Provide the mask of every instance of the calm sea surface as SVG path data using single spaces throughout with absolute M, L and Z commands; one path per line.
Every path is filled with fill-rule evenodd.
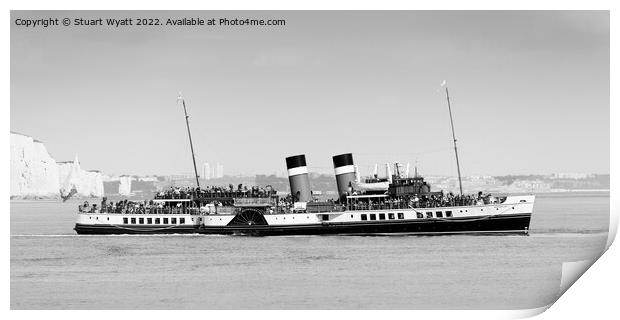
M 380 237 L 328 236 L 263 237 L 184 235 L 156 236 L 76 236 L 73 230 L 77 201 L 64 203 L 57 201 L 11 201 L 10 304 L 12 309 L 483 309 L 513 309 L 541 307 L 555 301 L 559 292 L 562 263 L 595 258 L 605 247 L 609 222 L 609 193 L 586 193 L 541 194 L 537 196 L 529 236 L 384 236 Z

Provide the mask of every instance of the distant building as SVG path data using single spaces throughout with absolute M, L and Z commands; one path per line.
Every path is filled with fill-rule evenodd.
M 551 184 L 547 182 L 540 180 L 518 180 L 520 181 L 515 181 L 512 185 L 512 187 L 514 187 L 524 192 L 546 192 L 550 191 L 551 187 Z
M 582 179 L 593 178 L 594 176 L 593 174 L 581 173 L 558 173 L 552 175 L 552 178 L 557 179 Z
M 142 176 L 144 177 L 136 176 L 138 177 L 134 177 L 134 179 L 139 181 L 146 182 L 154 182 L 158 181 L 158 180 L 157 176 Z
M 208 180 L 212 178 L 213 176 L 211 167 L 209 163 L 208 162 L 204 162 L 206 163 L 203 163 L 202 172 L 202 178 L 206 180 Z
M 132 186 L 132 177 L 128 175 L 121 175 L 119 178 L 119 182 L 118 193 L 121 195 L 126 196 L 130 196 L 132 191 L 131 184 Z
M 188 174 L 184 174 L 170 175 L 166 177 L 166 181 L 172 182 L 180 180 L 190 179 L 194 178 L 194 174 L 192 173 L 186 173 Z
M 224 176 L 224 166 L 221 164 L 217 163 L 216 168 L 215 178 L 223 178 Z

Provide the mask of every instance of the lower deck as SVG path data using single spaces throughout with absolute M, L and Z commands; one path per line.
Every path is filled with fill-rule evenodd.
M 82 224 L 76 223 L 74 230 L 79 234 L 101 235 L 124 234 L 190 234 L 198 232 L 198 226 L 188 225 L 161 225 L 157 226 L 141 225 L 122 225 L 100 224 L 95 225 L 91 224 Z
M 395 209 L 387 210 L 362 210 L 333 212 L 272 214 L 267 208 L 251 207 L 241 208 L 234 213 L 220 214 L 130 214 L 80 213 L 74 230 L 80 234 L 200 233 L 207 234 L 287 235 L 340 234 L 391 234 L 395 233 L 412 234 L 498 233 L 516 233 L 527 234 L 535 196 L 518 196 L 500 204 L 452 207 Z
M 266 236 L 285 235 L 322 235 L 327 234 L 360 235 L 405 234 L 422 235 L 459 234 L 466 233 L 470 234 L 501 233 L 528 234 L 531 214 L 516 214 L 512 215 L 478 216 L 478 217 L 434 219 L 373 221 L 359 222 L 329 222 L 283 225 L 253 224 L 246 224 L 219 226 L 191 225 L 166 225 L 156 226 L 144 225 L 76 224 L 75 231 L 79 234 L 184 234 L 188 233 L 209 234 L 238 235 Z
M 346 222 L 326 222 L 306 224 L 274 225 L 243 225 L 209 226 L 204 225 L 199 228 L 198 233 L 209 234 L 236 234 L 262 236 L 285 235 L 317 235 L 330 234 L 369 235 L 402 234 L 422 235 L 457 234 L 470 233 L 468 234 L 502 233 L 528 234 L 531 214 L 483 216 L 461 218 L 403 220 L 366 221 Z

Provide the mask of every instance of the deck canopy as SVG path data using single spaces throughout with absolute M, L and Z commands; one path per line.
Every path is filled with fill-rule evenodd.
M 347 199 L 359 199 L 376 198 L 386 198 L 390 196 L 386 194 L 372 194 L 370 195 L 357 195 L 347 196 Z

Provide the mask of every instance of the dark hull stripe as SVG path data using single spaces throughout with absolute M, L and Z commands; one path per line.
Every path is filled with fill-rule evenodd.
M 284 235 L 310 235 L 333 234 L 362 234 L 366 235 L 397 234 L 409 234 L 430 235 L 471 233 L 475 234 L 486 233 L 512 233 L 527 234 L 531 215 L 505 215 L 503 216 L 492 216 L 479 219 L 433 219 L 398 221 L 364 222 L 311 224 L 303 225 L 269 226 L 248 226 L 202 227 L 197 232 L 207 234 L 239 234 L 261 236 Z
M 128 225 L 105 225 L 103 224 L 99 225 L 75 224 L 74 230 L 79 234 L 179 234 L 196 233 L 198 229 L 198 226 L 179 226 L 175 225 L 163 226 L 150 226 Z
M 416 235 L 474 234 L 527 234 L 531 217 L 530 213 L 517 215 L 484 216 L 469 218 L 425 219 L 415 220 L 372 221 L 337 223 L 272 226 L 268 225 L 238 226 L 219 226 L 215 227 L 209 226 L 163 226 L 159 227 L 149 226 L 123 225 L 94 225 L 76 224 L 74 230 L 79 234 L 182 234 L 186 233 L 219 234 L 230 235 L 234 234 L 258 236 L 291 235 L 318 235 L 331 234 L 354 235 L 385 235 L 389 234 Z

